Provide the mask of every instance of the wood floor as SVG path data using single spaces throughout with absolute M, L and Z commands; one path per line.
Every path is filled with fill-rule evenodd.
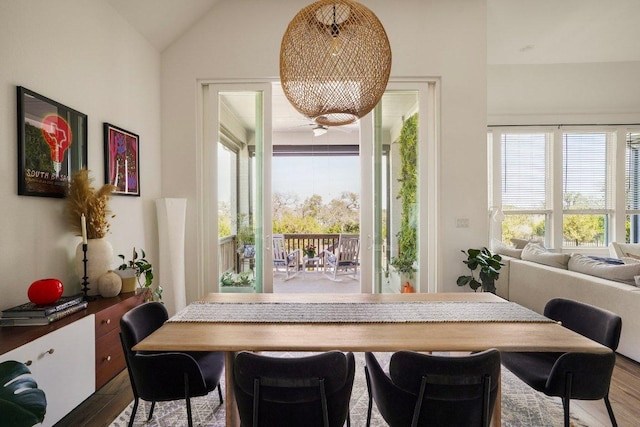
M 108 426 L 133 399 L 127 372 L 123 371 L 59 422 L 55 426 L 92 427 L 99 427 Z M 619 427 L 635 427 L 640 425 L 640 364 L 625 357 L 618 355 L 610 391 L 610 397 Z M 608 415 L 603 401 L 583 402 L 575 401 L 571 405 L 579 405 L 582 410 L 586 412 L 599 423 L 593 426 L 609 426 Z

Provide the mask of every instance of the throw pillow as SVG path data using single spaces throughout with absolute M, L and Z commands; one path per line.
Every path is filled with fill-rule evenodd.
M 634 275 L 640 275 L 640 263 L 619 265 L 610 264 L 590 258 L 590 257 L 578 254 L 574 254 L 571 258 L 568 265 L 569 270 L 624 283 L 635 285 Z
M 569 254 L 556 253 L 550 252 L 543 246 L 537 243 L 529 243 L 522 249 L 521 259 L 562 269 L 566 269 L 570 258 Z
M 507 245 L 501 241 L 497 240 L 498 239 L 493 239 L 491 243 L 491 248 L 493 252 L 498 254 L 520 259 L 521 257 L 522 249 L 517 249 L 513 247 Z
M 522 249 L 529 243 L 536 243 L 542 245 L 543 241 L 539 239 L 524 239 L 512 238 L 511 241 L 516 249 Z

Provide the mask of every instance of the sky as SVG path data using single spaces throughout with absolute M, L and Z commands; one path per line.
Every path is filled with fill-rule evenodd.
M 294 193 L 298 195 L 300 202 L 315 194 L 320 195 L 325 203 L 335 198 L 339 198 L 340 194 L 346 191 L 360 194 L 360 175 L 359 158 L 355 156 L 339 156 L 331 157 L 327 156 L 311 157 L 274 157 L 272 161 L 273 174 L 272 179 L 273 193 Z

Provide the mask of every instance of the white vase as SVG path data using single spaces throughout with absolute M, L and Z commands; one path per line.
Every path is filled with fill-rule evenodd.
M 87 268 L 88 288 L 87 295 L 94 296 L 99 294 L 98 289 L 98 278 L 110 270 L 113 260 L 113 249 L 111 243 L 107 240 L 103 238 L 97 239 L 88 239 L 87 244 L 87 251 L 86 255 L 87 261 Z M 76 271 L 80 280 L 81 290 L 84 273 L 82 243 L 76 247 Z

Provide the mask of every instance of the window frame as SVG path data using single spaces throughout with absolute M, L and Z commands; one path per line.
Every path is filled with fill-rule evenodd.
M 487 135 L 489 163 L 488 190 L 489 198 L 488 203 L 490 227 L 490 239 L 502 240 L 501 219 L 505 213 L 502 204 L 502 189 L 501 146 L 503 134 L 524 133 L 548 133 L 550 148 L 548 153 L 547 186 L 549 204 L 546 210 L 532 210 L 508 211 L 508 214 L 546 214 L 544 246 L 563 251 L 598 252 L 603 253 L 610 241 L 626 242 L 626 215 L 637 214 L 638 210 L 626 210 L 626 163 L 627 137 L 629 133 L 640 132 L 639 128 L 634 125 L 583 125 L 577 126 L 547 125 L 543 126 L 489 126 Z M 609 178 L 606 197 L 610 199 L 610 204 L 603 209 L 566 210 L 563 204 L 563 139 L 566 133 L 607 133 Z M 563 216 L 569 214 L 602 214 L 608 217 L 605 227 L 605 245 L 596 247 L 563 247 Z

